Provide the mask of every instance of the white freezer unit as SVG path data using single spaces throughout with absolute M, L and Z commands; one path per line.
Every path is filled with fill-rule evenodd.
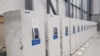
M 88 22 L 86 20 L 86 34 L 85 41 L 89 40 L 88 39 L 88 33 L 89 35 L 88 30 L 89 32 L 88 27 Z
M 90 25 L 91 27 L 91 22 L 89 20 L 88 22 L 88 41 L 91 37 L 91 30 Z
M 91 22 L 91 33 L 92 37 L 95 35 L 97 30 L 96 31 L 97 27 L 96 29 L 97 25 L 96 22 Z
M 94 29 L 95 33 L 94 34 L 98 33 L 97 32 L 97 24 L 98 23 L 94 22 Z
M 93 34 L 94 36 L 97 32 L 97 23 L 95 22 L 93 22 L 92 27 L 93 32 L 94 30 Z
M 75 24 L 76 20 L 75 18 L 70 18 L 70 23 L 71 35 L 71 42 L 70 40 L 71 44 L 71 54 L 73 54 L 76 50 L 76 22 Z
M 85 43 L 86 31 L 85 19 L 84 21 L 83 19 L 83 45 Z
M 80 46 L 84 45 L 83 44 L 83 40 L 84 42 L 83 37 L 84 39 L 83 27 L 84 27 L 83 24 L 84 23 L 83 20 L 80 20 L 80 24 L 79 22 L 80 26 L 80 39 L 81 37 L 80 42 Z
M 86 20 L 87 24 L 86 22 L 87 26 L 87 35 L 86 42 L 88 40 L 89 36 L 89 29 L 88 25 L 89 27 L 89 22 L 87 21 Z
M 84 21 L 84 44 L 86 41 L 87 35 L 86 31 L 87 33 L 87 28 L 86 30 L 87 27 L 85 19 Z
M 83 42 L 83 20 L 77 19 L 76 26 L 77 24 L 77 34 L 76 32 L 78 44 L 78 47 L 79 49 Z
M 88 30 L 88 22 L 86 21 L 84 21 L 85 26 L 84 27 L 84 44 L 88 39 L 88 33 L 89 35 Z
M 96 31 L 96 26 L 95 22 L 92 22 L 92 30 L 93 30 L 92 34 L 95 35 Z
M 94 28 L 97 26 L 93 23 L 95 22 L 90 21 L 89 24 L 89 30 L 90 34 L 89 32 L 90 37 L 89 35 L 90 38 L 94 36 L 96 32 L 95 33 Z
M 96 28 L 95 27 L 97 26 L 93 24 L 95 23 L 91 21 L 84 21 L 85 26 L 84 29 L 85 30 L 84 33 L 84 43 L 90 39 L 90 38 L 94 36 L 96 32 Z M 95 31 L 94 29 L 95 28 Z
M 62 51 L 62 56 L 70 56 L 70 24 L 69 26 L 70 21 L 69 23 L 70 18 L 66 17 L 61 17 L 61 35 L 62 33 L 61 39 Z
M 45 53 L 45 37 L 44 18 L 46 18 L 42 15 L 40 15 L 35 12 L 27 10 L 18 10 L 16 11 L 11 11 L 4 14 L 5 21 L 6 33 L 6 42 L 7 52 L 7 56 L 46 56 Z
M 90 40 L 89 39 L 91 35 L 89 34 L 91 34 L 90 31 L 91 33 L 90 28 L 90 21 L 88 21 L 88 39 L 86 40 Z
M 61 56 L 61 52 L 60 43 L 60 17 L 55 15 L 47 15 L 46 20 L 46 24 L 45 22 L 46 26 L 46 35 L 47 33 L 46 37 L 47 35 L 46 39 L 47 41 L 46 40 L 47 46 L 47 52 L 48 54 L 46 55 L 51 56 Z
M 80 45 L 79 46 L 80 40 L 80 22 L 79 24 L 80 20 L 81 19 L 76 19 L 76 50 L 79 49 Z
M 82 34 L 81 27 L 82 23 L 80 19 L 78 21 L 78 38 L 79 46 L 78 47 L 82 46 L 81 45 L 82 39 L 81 41 L 82 37 L 81 34 L 82 36 L 81 32 Z
M 88 41 L 92 36 L 92 32 L 91 27 L 90 27 L 92 23 L 90 21 L 86 21 L 87 23 L 87 37 L 86 41 Z
M 90 38 L 94 36 L 93 33 L 94 32 L 93 29 L 92 25 L 93 27 L 93 22 L 90 22 L 90 36 L 91 34 Z

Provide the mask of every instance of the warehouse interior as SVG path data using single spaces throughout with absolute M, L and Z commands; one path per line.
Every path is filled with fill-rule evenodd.
M 100 0 L 0 0 L 0 56 L 100 56 L 100 17 Z

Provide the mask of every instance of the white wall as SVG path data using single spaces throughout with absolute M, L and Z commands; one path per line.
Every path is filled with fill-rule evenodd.
M 99 14 L 100 12 L 100 0 L 93 0 L 93 14 Z
M 7 11 L 17 10 L 20 9 L 24 9 L 24 0 L 0 0 L 0 14 L 2 14 Z M 35 10 L 39 12 L 44 13 L 45 12 L 46 14 L 46 0 L 34 0 L 34 2 Z M 93 14 L 99 14 L 100 12 L 100 0 L 93 0 Z M 64 9 L 65 5 L 64 0 L 59 0 L 59 5 L 60 3 L 59 7 L 60 5 L 59 9 L 60 13 L 59 11 L 60 15 L 66 16 L 65 15 L 65 7 Z M 57 0 L 52 0 L 53 3 L 56 7 L 55 3 L 56 5 L 55 1 Z
M 23 0 L 0 0 L 0 14 L 3 14 L 4 12 L 16 10 L 23 9 L 25 8 L 24 4 L 25 6 L 25 1 Z M 34 7 L 34 11 L 37 11 L 39 13 L 43 13 L 41 14 L 45 13 L 45 15 L 47 11 L 46 6 L 47 8 L 46 3 L 47 5 L 46 1 L 48 0 L 33 0 L 34 5 L 33 3 Z M 59 15 L 64 16 L 65 16 L 65 4 L 64 0 L 59 0 Z M 56 8 L 56 0 L 51 0 L 55 8 Z M 51 13 L 52 15 L 52 10 Z
M 24 3 L 24 0 L 0 0 L 0 14 L 3 14 L 4 12 L 16 10 L 25 8 L 24 7 L 23 5 L 24 5 L 23 1 Z
M 93 0 L 93 4 L 92 7 L 93 5 L 93 10 L 92 14 L 100 14 L 100 0 Z M 92 20 L 97 22 L 100 23 L 100 15 L 98 16 L 94 16 L 93 15 Z

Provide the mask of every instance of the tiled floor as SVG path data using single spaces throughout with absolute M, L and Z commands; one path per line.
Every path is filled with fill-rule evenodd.
M 82 56 L 100 56 L 100 33 L 98 33 L 98 36 L 96 38 L 90 45 L 87 49 Z
M 97 33 L 99 34 L 97 34 L 84 45 L 75 53 L 71 56 L 100 56 L 100 32 Z

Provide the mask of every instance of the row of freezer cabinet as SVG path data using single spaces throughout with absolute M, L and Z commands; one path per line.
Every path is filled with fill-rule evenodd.
M 18 10 L 16 11 L 8 12 L 4 14 L 5 21 L 6 37 L 7 56 L 70 56 L 70 54 L 72 54 L 82 45 L 87 41 L 95 34 L 96 34 L 97 30 L 96 31 L 97 24 L 96 22 L 88 21 L 72 18 L 56 16 L 57 15 L 45 15 L 39 14 L 35 12 L 26 10 Z

